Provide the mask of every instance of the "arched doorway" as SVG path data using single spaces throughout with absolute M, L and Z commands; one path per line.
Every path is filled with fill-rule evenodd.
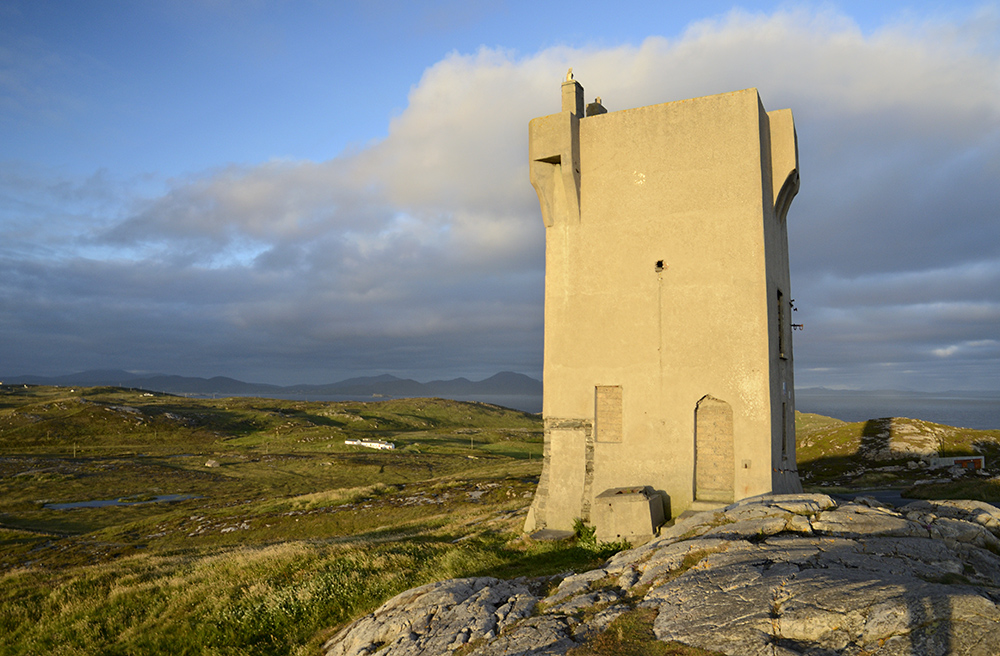
M 734 455 L 733 414 L 731 406 L 725 401 L 706 395 L 697 403 L 695 411 L 695 499 L 701 501 L 734 502 Z

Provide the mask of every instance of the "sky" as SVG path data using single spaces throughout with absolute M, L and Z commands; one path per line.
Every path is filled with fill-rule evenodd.
M 610 111 L 756 87 L 767 110 L 792 108 L 798 135 L 802 186 L 788 214 L 792 293 L 804 330 L 793 333 L 797 387 L 927 390 L 1000 390 L 1000 5 L 996 2 L 667 2 L 614 5 L 608 2 L 223 0 L 131 1 L 0 0 L 0 375 L 61 375 L 100 367 L 283 384 L 332 382 L 353 376 L 387 373 L 423 381 L 462 376 L 477 380 L 507 369 L 541 378 L 545 233 L 527 165 L 527 122 L 559 110 L 559 85 L 571 65 L 588 98 L 599 95 Z

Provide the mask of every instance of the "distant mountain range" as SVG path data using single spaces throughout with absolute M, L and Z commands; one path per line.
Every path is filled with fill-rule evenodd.
M 51 377 L 35 376 L 17 376 L 0 379 L 4 384 L 22 384 L 68 386 L 113 386 L 179 394 L 261 395 L 358 396 L 418 397 L 433 396 L 449 397 L 458 396 L 542 396 L 542 383 L 528 376 L 512 372 L 501 372 L 482 381 L 470 381 L 467 377 L 423 383 L 386 374 L 370 377 L 353 378 L 329 384 L 283 386 L 246 382 L 226 377 L 202 378 L 160 374 L 137 374 L 119 370 L 91 370 L 68 375 Z

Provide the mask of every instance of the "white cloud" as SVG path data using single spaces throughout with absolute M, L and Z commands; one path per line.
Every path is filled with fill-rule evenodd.
M 929 355 L 960 357 L 968 344 L 989 339 L 1000 307 L 1000 191 L 1000 50 L 997 46 L 997 13 L 987 8 L 965 21 L 899 24 L 866 35 L 848 18 L 834 12 L 789 11 L 766 15 L 735 11 L 720 19 L 698 22 L 677 38 L 651 37 L 639 45 L 604 48 L 551 48 L 527 56 L 486 47 L 472 54 L 453 53 L 428 69 L 410 93 L 408 107 L 392 121 L 386 139 L 326 162 L 273 161 L 254 166 L 232 166 L 171 182 L 168 192 L 141 204 L 111 226 L 96 210 L 67 221 L 92 228 L 77 248 L 104 249 L 106 265 L 90 279 L 93 299 L 126 278 L 145 308 L 157 308 L 160 296 L 201 298 L 210 320 L 241 328 L 266 361 L 270 340 L 287 339 L 300 352 L 334 353 L 337 340 L 362 340 L 370 350 L 419 338 L 426 362 L 485 359 L 516 361 L 540 368 L 543 229 L 527 173 L 527 120 L 559 110 L 559 82 L 572 65 L 589 98 L 600 94 L 610 111 L 757 86 L 767 109 L 792 108 L 797 120 L 803 185 L 789 215 L 795 293 L 807 331 L 796 335 L 799 366 L 818 377 L 847 363 L 912 361 Z M 26 249 L 21 254 L 49 271 L 20 269 L 55 299 L 64 285 L 56 266 Z M 462 343 L 461 357 L 450 353 L 462 332 L 476 336 Z M 374 335 L 387 339 L 375 347 L 365 340 Z M 0 301 L 16 296 L 4 288 Z

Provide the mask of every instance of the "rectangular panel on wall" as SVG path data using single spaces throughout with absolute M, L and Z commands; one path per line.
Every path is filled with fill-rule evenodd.
M 601 442 L 622 442 L 622 386 L 595 386 L 595 421 L 596 441 Z

